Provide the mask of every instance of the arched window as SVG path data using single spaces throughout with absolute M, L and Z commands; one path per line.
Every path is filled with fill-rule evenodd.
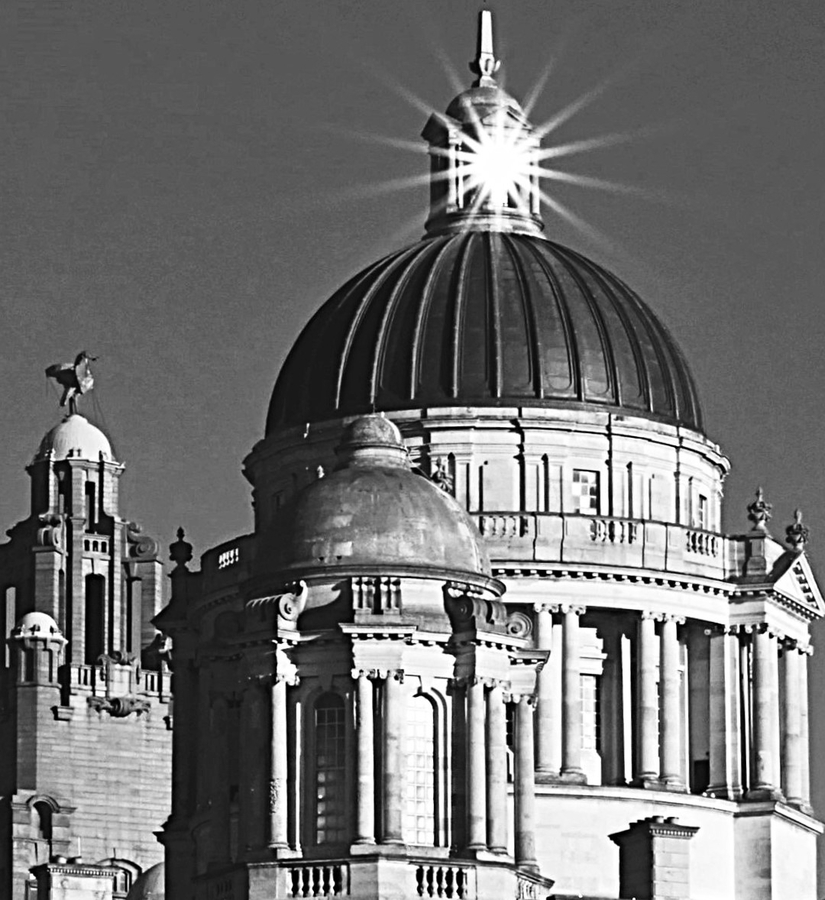
M 346 718 L 343 698 L 333 693 L 325 693 L 317 699 L 314 709 L 315 772 L 315 844 L 344 843 L 348 838 L 347 816 Z
M 33 807 L 34 817 L 34 822 L 38 838 L 47 841 L 52 841 L 53 827 L 52 823 L 53 815 L 53 811 L 51 805 L 45 801 L 41 800 L 34 803 Z
M 105 650 L 105 581 L 103 575 L 87 575 L 85 581 L 85 656 L 84 660 L 87 665 L 93 665 Z
M 435 711 L 431 702 L 424 696 L 409 697 L 407 704 L 404 762 L 406 778 L 403 834 L 406 843 L 433 846 L 436 842 L 436 744 Z

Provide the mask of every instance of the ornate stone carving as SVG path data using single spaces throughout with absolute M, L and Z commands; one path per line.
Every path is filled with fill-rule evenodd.
M 753 531 L 763 532 L 767 533 L 767 522 L 771 519 L 772 509 L 772 505 L 764 500 L 763 490 L 761 486 L 756 490 L 756 499 L 749 504 L 747 508 L 749 521 L 753 524 Z
M 508 616 L 506 624 L 506 632 L 514 637 L 525 638 L 529 637 L 533 631 L 533 623 L 531 618 L 526 613 L 519 611 L 514 611 Z
M 191 544 L 184 540 L 185 534 L 183 527 L 179 527 L 177 531 L 177 540 L 170 545 L 170 559 L 176 563 L 176 568 L 186 568 L 187 563 L 191 561 L 193 557 L 193 548 Z
M 444 462 L 443 457 L 437 457 L 430 476 L 431 481 L 439 487 L 442 491 L 454 496 L 454 479 Z
M 114 718 L 124 718 L 134 713 L 138 716 L 150 710 L 151 705 L 148 700 L 131 696 L 124 696 L 120 697 L 89 697 L 87 701 L 88 705 L 99 712 L 105 711 Z
M 809 529 L 802 521 L 802 514 L 801 510 L 797 508 L 794 512 L 794 522 L 786 528 L 786 542 L 795 553 L 802 553 L 809 539 Z
M 39 521 L 44 525 L 37 532 L 37 545 L 47 547 L 53 547 L 57 549 L 62 549 L 63 545 L 63 530 L 64 516 L 47 513 L 39 516 Z
M 159 553 L 160 548 L 158 542 L 153 538 L 148 535 L 144 534 L 140 525 L 133 521 L 126 524 L 126 536 L 129 547 L 129 556 L 138 560 L 149 560 L 156 559 Z
M 284 623 L 295 623 L 305 607 L 308 594 L 306 582 L 300 581 L 288 585 L 289 591 L 271 598 L 275 601 L 278 618 Z

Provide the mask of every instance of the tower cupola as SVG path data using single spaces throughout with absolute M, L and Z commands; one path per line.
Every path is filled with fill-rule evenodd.
M 475 230 L 514 232 L 537 234 L 542 231 L 538 183 L 538 156 L 540 140 L 518 102 L 499 86 L 495 77 L 500 65 L 494 54 L 492 12 L 480 11 L 476 58 L 469 65 L 477 77 L 471 88 L 458 95 L 450 104 L 445 114 L 433 114 L 421 135 L 429 143 L 431 162 L 431 207 L 426 229 L 428 236 Z

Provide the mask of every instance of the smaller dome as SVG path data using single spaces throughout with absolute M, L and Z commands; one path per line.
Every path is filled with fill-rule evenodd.
M 339 460 L 333 473 L 322 476 L 299 492 L 279 511 L 271 527 L 260 536 L 258 559 L 263 572 L 289 574 L 290 579 L 329 574 L 344 575 L 382 570 L 431 577 L 463 578 L 486 583 L 491 577 L 490 564 L 480 536 L 472 520 L 457 501 L 425 477 L 412 471 L 398 430 L 392 422 L 377 414 L 356 419 L 345 428 L 341 445 L 335 450 Z
M 132 886 L 125 900 L 165 900 L 165 870 L 164 863 L 162 862 L 151 867 L 141 874 Z
M 63 636 L 55 620 L 45 612 L 34 611 L 25 614 L 19 621 L 12 632 L 12 638 Z
M 66 417 L 63 421 L 49 431 L 43 439 L 34 460 L 44 459 L 52 454 L 55 462 L 69 458 L 89 460 L 95 462 L 101 460 L 114 461 L 111 445 L 105 434 L 81 415 L 76 413 Z
M 501 111 L 510 111 L 520 118 L 524 118 L 524 112 L 518 101 L 496 84 L 475 86 L 461 93 L 452 100 L 446 111 L 447 116 L 461 123 L 477 126 L 480 121 L 484 121 L 493 113 Z

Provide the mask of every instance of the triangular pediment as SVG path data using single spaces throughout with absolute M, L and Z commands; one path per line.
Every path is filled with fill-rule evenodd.
M 777 578 L 773 585 L 774 590 L 815 615 L 820 617 L 825 615 L 825 601 L 810 564 L 806 556 L 803 554 L 796 557 Z

